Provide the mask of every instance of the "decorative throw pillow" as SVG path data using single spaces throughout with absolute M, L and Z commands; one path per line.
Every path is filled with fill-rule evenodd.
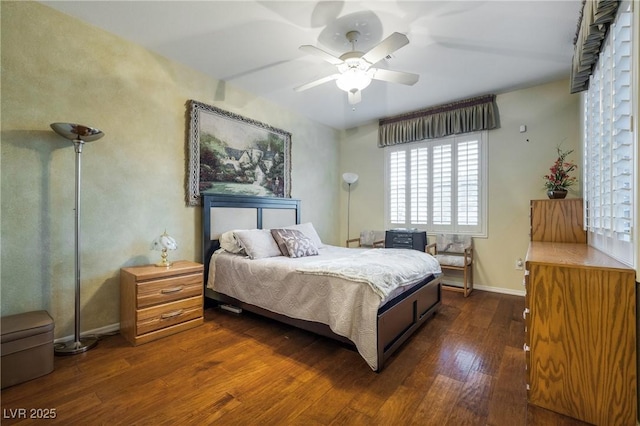
M 318 250 L 313 241 L 300 231 L 293 229 L 272 229 L 271 233 L 278 246 L 283 254 L 293 258 L 303 257 L 307 256 L 318 255 Z
M 440 253 L 464 253 L 465 249 L 471 247 L 472 241 L 470 235 L 450 234 L 437 234 L 437 251 Z
M 313 225 L 310 221 L 306 223 L 293 225 L 284 227 L 283 229 L 293 229 L 297 230 L 301 232 L 312 241 L 316 248 L 322 248 L 325 246 L 322 242 Z
M 257 229 L 251 230 L 243 230 L 234 232 L 236 238 L 248 256 L 252 259 L 256 259 L 279 256 L 281 255 L 281 251 L 276 243 L 269 230 Z
M 272 237 L 278 246 L 280 251 L 283 256 L 289 256 L 289 252 L 288 251 L 287 246 L 282 236 L 284 233 L 285 229 L 271 229 L 271 233 Z

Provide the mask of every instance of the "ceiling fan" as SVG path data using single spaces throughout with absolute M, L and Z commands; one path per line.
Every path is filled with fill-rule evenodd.
M 350 31 L 345 34 L 347 39 L 352 44 L 352 50 L 336 57 L 312 45 L 302 45 L 299 49 L 309 54 L 315 55 L 332 64 L 337 66 L 338 73 L 298 86 L 294 90 L 298 92 L 335 80 L 338 87 L 348 93 L 348 100 L 350 104 L 358 104 L 361 100 L 361 91 L 369 85 L 372 80 L 377 80 L 408 85 L 414 85 L 418 80 L 420 75 L 404 72 L 395 71 L 372 67 L 378 62 L 410 42 L 404 34 L 395 32 L 365 53 L 356 50 L 355 45 L 360 34 L 358 31 Z

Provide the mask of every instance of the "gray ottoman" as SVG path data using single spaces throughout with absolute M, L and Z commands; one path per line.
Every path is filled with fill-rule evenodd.
M 1 342 L 1 358 L 0 362 L 1 374 L 1 389 L 45 375 L 53 371 L 54 367 L 54 356 L 53 343 L 54 321 L 46 311 L 40 310 L 2 317 L 0 322 Z

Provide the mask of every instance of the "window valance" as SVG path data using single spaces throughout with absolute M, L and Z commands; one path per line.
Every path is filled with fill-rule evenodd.
M 440 138 L 451 135 L 493 129 L 499 127 L 498 109 L 495 103 L 495 94 L 478 97 L 426 109 L 410 113 L 379 120 L 379 129 L 378 146 L 382 147 L 428 139 Z
M 614 20 L 619 3 L 619 0 L 583 0 L 583 5 L 574 42 L 574 54 L 572 64 L 570 84 L 570 93 L 576 93 L 588 89 L 590 77 L 594 66 L 597 62 L 603 41 L 607 33 L 609 26 Z

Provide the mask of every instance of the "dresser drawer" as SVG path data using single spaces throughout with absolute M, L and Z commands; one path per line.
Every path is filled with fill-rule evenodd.
M 198 296 L 202 294 L 203 289 L 202 274 L 197 272 L 196 274 L 186 275 L 137 283 L 137 305 L 138 309 L 149 307 L 155 305 Z
M 202 317 L 203 313 L 202 297 L 195 297 L 139 310 L 137 316 L 137 334 L 139 335 L 157 330 L 177 324 L 186 321 Z

